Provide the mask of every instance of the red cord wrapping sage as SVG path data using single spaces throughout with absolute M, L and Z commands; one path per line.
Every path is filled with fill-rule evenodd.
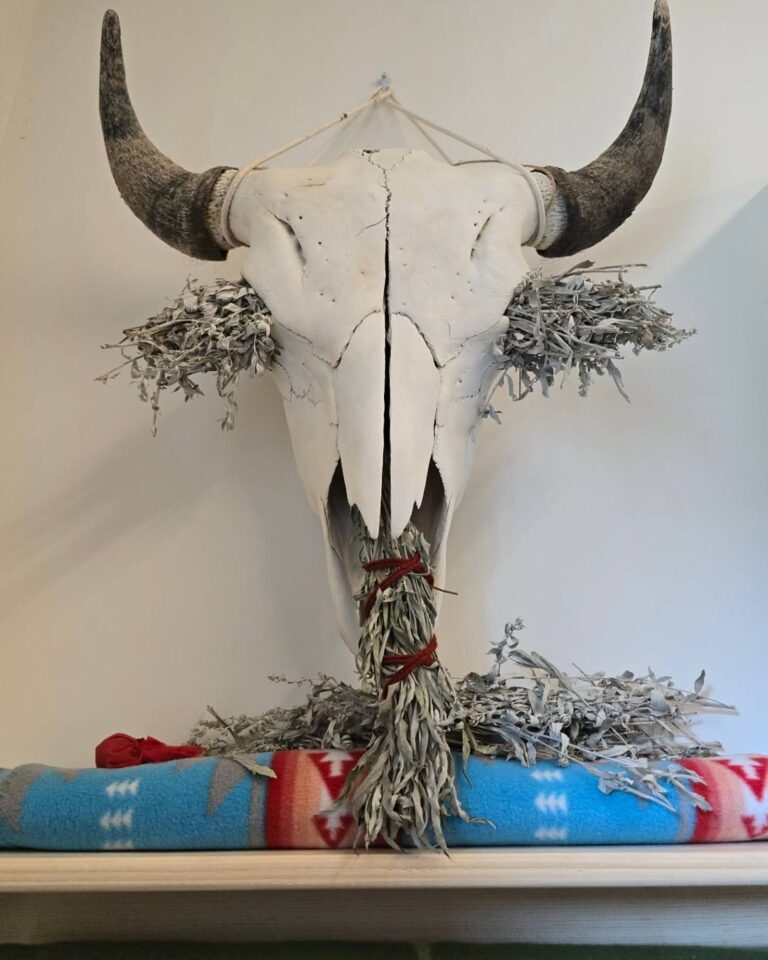
M 390 573 L 380 581 L 366 599 L 363 611 L 363 620 L 367 619 L 372 611 L 377 595 L 393 585 L 404 576 L 411 574 L 423 577 L 434 588 L 434 578 L 418 554 L 414 553 L 411 557 L 383 558 L 365 563 L 362 568 L 367 572 L 389 569 Z M 420 666 L 428 666 L 438 662 L 435 653 L 437 646 L 437 639 L 434 634 L 429 643 L 413 653 L 393 654 L 385 655 L 382 659 L 383 665 L 399 665 L 399 669 L 384 681 L 385 689 L 404 680 Z

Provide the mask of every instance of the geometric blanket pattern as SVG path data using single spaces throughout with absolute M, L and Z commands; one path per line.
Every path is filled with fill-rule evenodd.
M 334 804 L 359 754 L 336 750 L 297 750 L 258 755 L 257 761 L 274 769 L 275 779 L 253 776 L 231 758 L 202 757 L 122 769 L 68 769 L 32 764 L 0 771 L 0 848 L 88 851 L 93 850 L 290 849 L 351 847 L 356 831 L 350 813 Z M 459 796 L 471 816 L 491 823 L 471 823 L 449 817 L 444 825 L 447 846 L 622 844 L 720 842 L 768 839 L 768 756 L 745 756 L 676 760 L 703 778 L 696 788 L 712 810 L 698 809 L 690 798 L 670 787 L 671 810 L 623 792 L 601 794 L 596 776 L 577 764 L 562 768 L 547 760 L 527 768 L 516 762 L 471 757 L 466 765 L 457 757 Z

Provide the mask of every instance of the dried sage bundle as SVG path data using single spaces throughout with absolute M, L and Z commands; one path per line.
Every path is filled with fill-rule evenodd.
M 635 355 L 644 350 L 663 351 L 691 336 L 695 331 L 676 328 L 671 322 L 671 314 L 654 302 L 653 295 L 659 286 L 633 286 L 624 277 L 628 265 L 595 268 L 592 261 L 584 261 L 559 276 L 546 276 L 539 271 L 531 274 L 505 310 L 510 325 L 496 347 L 498 364 L 513 399 L 518 400 L 528 395 L 538 382 L 545 397 L 558 378 L 564 383 L 574 369 L 579 377 L 579 394 L 586 396 L 595 376 L 609 375 L 623 397 L 628 400 L 616 361 L 622 359 L 621 348 L 629 347 Z M 488 404 L 483 414 L 499 421 L 498 411 Z M 599 274 L 601 279 L 589 278 L 586 273 Z
M 732 714 L 736 710 L 705 695 L 703 670 L 689 692 L 678 688 L 669 676 L 657 676 L 650 669 L 644 674 L 567 673 L 539 654 L 521 649 L 517 635 L 524 626 L 519 619 L 507 625 L 503 639 L 491 647 L 492 668 L 453 681 L 457 706 L 445 711 L 444 738 L 453 750 L 533 764 L 540 760 L 553 760 L 562 765 L 577 762 L 596 776 L 599 790 L 628 792 L 670 808 L 669 791 L 672 786 L 688 794 L 697 806 L 705 801 L 690 787 L 696 775 L 669 761 L 683 757 L 716 755 L 722 749 L 720 743 L 700 741 L 693 728 L 697 717 L 711 713 Z M 288 681 L 283 677 L 272 677 L 277 682 L 297 683 L 309 689 L 305 700 L 294 707 L 278 707 L 254 717 L 244 715 L 224 719 L 213 711 L 193 729 L 190 740 L 217 756 L 289 749 L 368 749 L 374 737 L 385 740 L 381 748 L 385 765 L 393 743 L 385 742 L 391 711 L 380 714 L 381 702 L 374 684 L 356 687 L 324 675 L 314 680 Z M 404 770 L 416 769 L 419 759 L 406 749 L 400 762 Z M 365 803 L 356 810 L 359 828 L 375 827 L 377 820 L 366 821 Z M 422 840 L 425 845 L 440 837 L 429 822 Z M 375 639 L 362 645 L 361 652 L 382 648 Z M 414 688 L 424 694 L 424 687 L 416 684 L 424 668 L 414 673 Z M 448 784 L 444 784 L 449 810 L 452 794 Z M 611 760 L 610 769 L 593 761 Z M 401 731 L 410 741 L 410 730 Z
M 539 383 L 545 396 L 559 376 L 564 382 L 572 370 L 578 371 L 580 395 L 586 396 L 594 376 L 609 375 L 623 396 L 628 399 L 616 361 L 622 360 L 621 348 L 628 347 L 636 354 L 643 350 L 666 350 L 694 333 L 672 326 L 671 315 L 651 299 L 658 286 L 635 287 L 623 278 L 629 265 L 598 268 L 586 260 L 559 276 L 545 276 L 539 271 L 529 277 L 507 306 L 508 330 L 496 346 L 497 362 L 513 399 L 523 399 Z M 174 303 L 140 326 L 126 329 L 122 341 L 105 346 L 122 351 L 125 361 L 96 379 L 106 383 L 128 365 L 141 399 L 149 402 L 153 411 L 153 434 L 157 429 L 162 389 L 182 389 L 187 400 L 203 392 L 195 378 L 200 374 L 211 373 L 226 407 L 221 427 L 232 430 L 236 411 L 235 392 L 242 371 L 257 375 L 268 369 L 280 351 L 272 336 L 271 313 L 247 281 L 235 282 L 219 279 L 207 285 L 193 286 L 191 280 Z M 482 413 L 499 421 L 499 412 L 487 403 Z M 587 276 L 588 272 L 602 275 L 598 281 Z
M 105 345 L 109 349 L 119 349 L 125 358 L 123 363 L 97 378 L 102 383 L 114 378 L 126 367 L 130 367 L 130 378 L 136 383 L 140 400 L 150 403 L 153 413 L 152 431 L 156 435 L 160 406 L 160 393 L 167 389 L 182 390 L 186 401 L 203 393 L 196 379 L 200 374 L 215 374 L 216 391 L 226 404 L 221 428 L 230 430 L 234 427 L 236 409 L 235 392 L 242 372 L 259 375 L 269 368 L 279 351 L 271 335 L 271 315 L 263 301 L 247 283 L 218 279 L 207 285 L 194 286 L 191 280 L 172 304 L 140 326 L 126 329 L 120 343 Z
M 429 566 L 429 546 L 412 522 L 396 540 L 389 535 L 386 521 L 377 539 L 369 539 L 360 520 L 363 569 L 369 568 L 359 600 L 362 608 L 361 635 L 356 663 L 362 687 L 373 695 L 373 722 L 365 752 L 351 772 L 341 798 L 347 800 L 358 825 L 358 837 L 366 846 L 380 838 L 397 849 L 402 841 L 420 847 L 447 849 L 442 828 L 443 817 L 453 815 L 468 819 L 456 792 L 456 771 L 447 733 L 458 725 L 461 711 L 454 684 L 434 653 L 423 654 L 433 647 L 436 610 Z M 393 560 L 410 561 L 417 568 L 383 589 Z M 380 570 L 372 569 L 377 563 L 384 564 Z

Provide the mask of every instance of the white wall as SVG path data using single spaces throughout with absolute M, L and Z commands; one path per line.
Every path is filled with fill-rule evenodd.
M 319 529 L 299 487 L 277 392 L 266 379 L 243 386 L 238 429 L 225 436 L 218 430 L 219 402 L 213 396 L 186 408 L 169 401 L 157 441 L 127 381 L 104 387 L 92 381 L 112 360 L 98 346 L 159 309 L 188 276 L 237 275 L 238 254 L 226 265 L 196 264 L 156 242 L 122 205 L 109 175 L 97 117 L 98 41 L 104 0 L 41 0 L 38 10 L 0 3 L 0 32 L 28 41 L 0 154 L 0 311 L 0 450 L 0 762 L 90 763 L 94 743 L 115 729 L 180 740 L 207 702 L 224 711 L 258 711 L 289 696 L 266 675 L 353 674 L 350 656 L 336 636 Z M 755 0 L 671 0 L 675 46 L 675 106 L 665 162 L 650 196 L 630 222 L 592 253 L 601 262 L 650 261 L 649 279 L 664 281 L 661 300 L 700 335 L 672 352 L 625 362 L 631 406 L 602 381 L 584 402 L 571 385 L 551 399 L 502 400 L 504 426 L 485 426 L 473 479 L 453 529 L 449 584 L 461 597 L 447 598 L 440 636 L 443 658 L 456 673 L 478 667 L 508 618 L 527 619 L 526 641 L 560 663 L 610 671 L 651 666 L 689 683 L 706 666 L 718 697 L 740 704 L 742 716 L 704 725 L 731 750 L 768 750 L 766 735 L 766 362 L 768 342 L 766 123 L 768 4 Z M 115 0 L 122 18 L 130 85 L 144 127 L 161 147 L 190 169 L 248 161 L 364 97 L 382 69 L 389 72 L 404 103 L 512 157 L 573 167 L 596 155 L 622 126 L 639 88 L 649 37 L 651 0 L 482 0 L 388 0 L 151 0 Z M 354 145 L 417 143 L 383 114 L 369 122 Z

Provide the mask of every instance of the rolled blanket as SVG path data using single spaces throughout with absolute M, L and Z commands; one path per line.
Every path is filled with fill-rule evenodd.
M 74 770 L 31 764 L 0 772 L 0 847 L 52 850 L 161 850 L 350 847 L 356 832 L 351 814 L 333 806 L 358 755 L 337 750 L 315 751 L 296 750 L 258 755 L 252 759 L 274 770 L 275 779 L 253 775 L 234 759 L 201 757 L 121 769 Z M 472 817 L 486 822 L 467 822 L 449 817 L 444 830 L 448 846 L 620 844 L 714 842 L 768 839 L 768 756 L 676 760 L 703 779 L 695 788 L 711 809 L 700 809 L 686 793 L 669 787 L 672 810 L 624 792 L 600 793 L 594 773 L 579 764 L 561 767 L 547 761 L 528 768 L 511 761 L 473 757 L 465 764 L 457 757 L 460 800 Z

